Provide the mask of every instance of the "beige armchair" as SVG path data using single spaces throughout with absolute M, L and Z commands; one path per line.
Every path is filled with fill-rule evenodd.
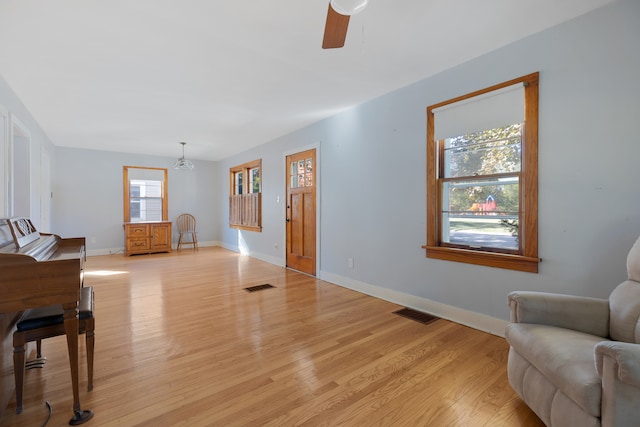
M 518 394 L 546 425 L 552 427 L 586 427 L 590 426 L 615 427 L 640 426 L 640 238 L 629 252 L 627 259 L 628 280 L 617 286 L 607 300 L 537 292 L 512 292 L 508 297 L 512 322 L 507 326 L 505 336 L 511 347 L 508 360 L 508 375 L 510 384 Z

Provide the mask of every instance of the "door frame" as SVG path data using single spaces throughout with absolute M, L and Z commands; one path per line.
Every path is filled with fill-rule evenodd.
M 281 173 L 284 173 L 283 181 L 284 185 L 284 195 L 281 199 L 283 203 L 280 210 L 281 214 L 283 228 L 282 249 L 281 253 L 283 257 L 283 264 L 287 269 L 287 256 L 286 252 L 287 238 L 287 230 L 286 223 L 287 213 L 286 209 L 287 197 L 287 173 L 288 167 L 286 157 L 309 150 L 315 149 L 316 155 L 315 173 L 316 177 L 316 209 L 315 207 L 316 231 L 315 241 L 316 247 L 316 251 L 315 255 L 316 259 L 315 277 L 321 279 L 320 263 L 321 253 L 321 236 L 320 232 L 321 220 L 321 168 L 320 141 L 312 144 L 284 151 L 282 155 L 281 166 Z

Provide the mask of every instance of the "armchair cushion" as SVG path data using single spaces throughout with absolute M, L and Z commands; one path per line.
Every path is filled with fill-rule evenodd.
M 511 312 L 511 322 L 518 323 L 525 323 L 540 324 L 565 328 L 594 335 L 604 338 L 609 336 L 609 301 L 605 299 L 600 299 L 576 296 L 538 292 L 512 292 L 507 296 Z
M 640 283 L 628 280 L 616 287 L 610 296 L 609 301 L 611 316 L 610 334 L 613 340 L 634 343 L 640 343 Z
M 640 282 L 640 237 L 634 244 L 628 254 L 627 259 L 627 267 L 628 279 L 635 282 Z
M 594 347 L 603 340 L 602 337 L 558 327 L 538 324 L 524 324 L 512 323 L 507 326 L 505 335 L 511 346 L 518 354 L 526 355 L 527 361 L 539 371 L 561 391 L 590 415 L 594 417 L 600 417 L 602 390 L 602 383 L 595 366 L 594 359 Z

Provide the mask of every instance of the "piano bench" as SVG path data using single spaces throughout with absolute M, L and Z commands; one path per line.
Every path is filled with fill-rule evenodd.
M 13 335 L 14 357 L 14 370 L 16 394 L 16 413 L 20 414 L 23 410 L 22 399 L 25 369 L 29 364 L 29 367 L 43 367 L 45 359 L 41 356 L 41 340 L 56 336 L 65 335 L 63 310 L 61 304 L 25 310 L 17 325 L 17 329 Z M 87 358 L 88 380 L 88 391 L 92 390 L 93 384 L 94 338 L 94 294 L 92 286 L 81 288 L 80 300 L 78 306 L 79 334 L 85 334 Z M 25 363 L 26 344 L 37 340 L 37 355 L 35 360 Z

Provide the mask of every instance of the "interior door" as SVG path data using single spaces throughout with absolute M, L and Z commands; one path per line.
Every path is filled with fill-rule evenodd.
M 316 150 L 312 149 L 286 157 L 287 177 L 287 212 L 286 241 L 286 259 L 287 267 L 312 275 L 316 276 L 316 183 L 318 179 L 316 165 Z

